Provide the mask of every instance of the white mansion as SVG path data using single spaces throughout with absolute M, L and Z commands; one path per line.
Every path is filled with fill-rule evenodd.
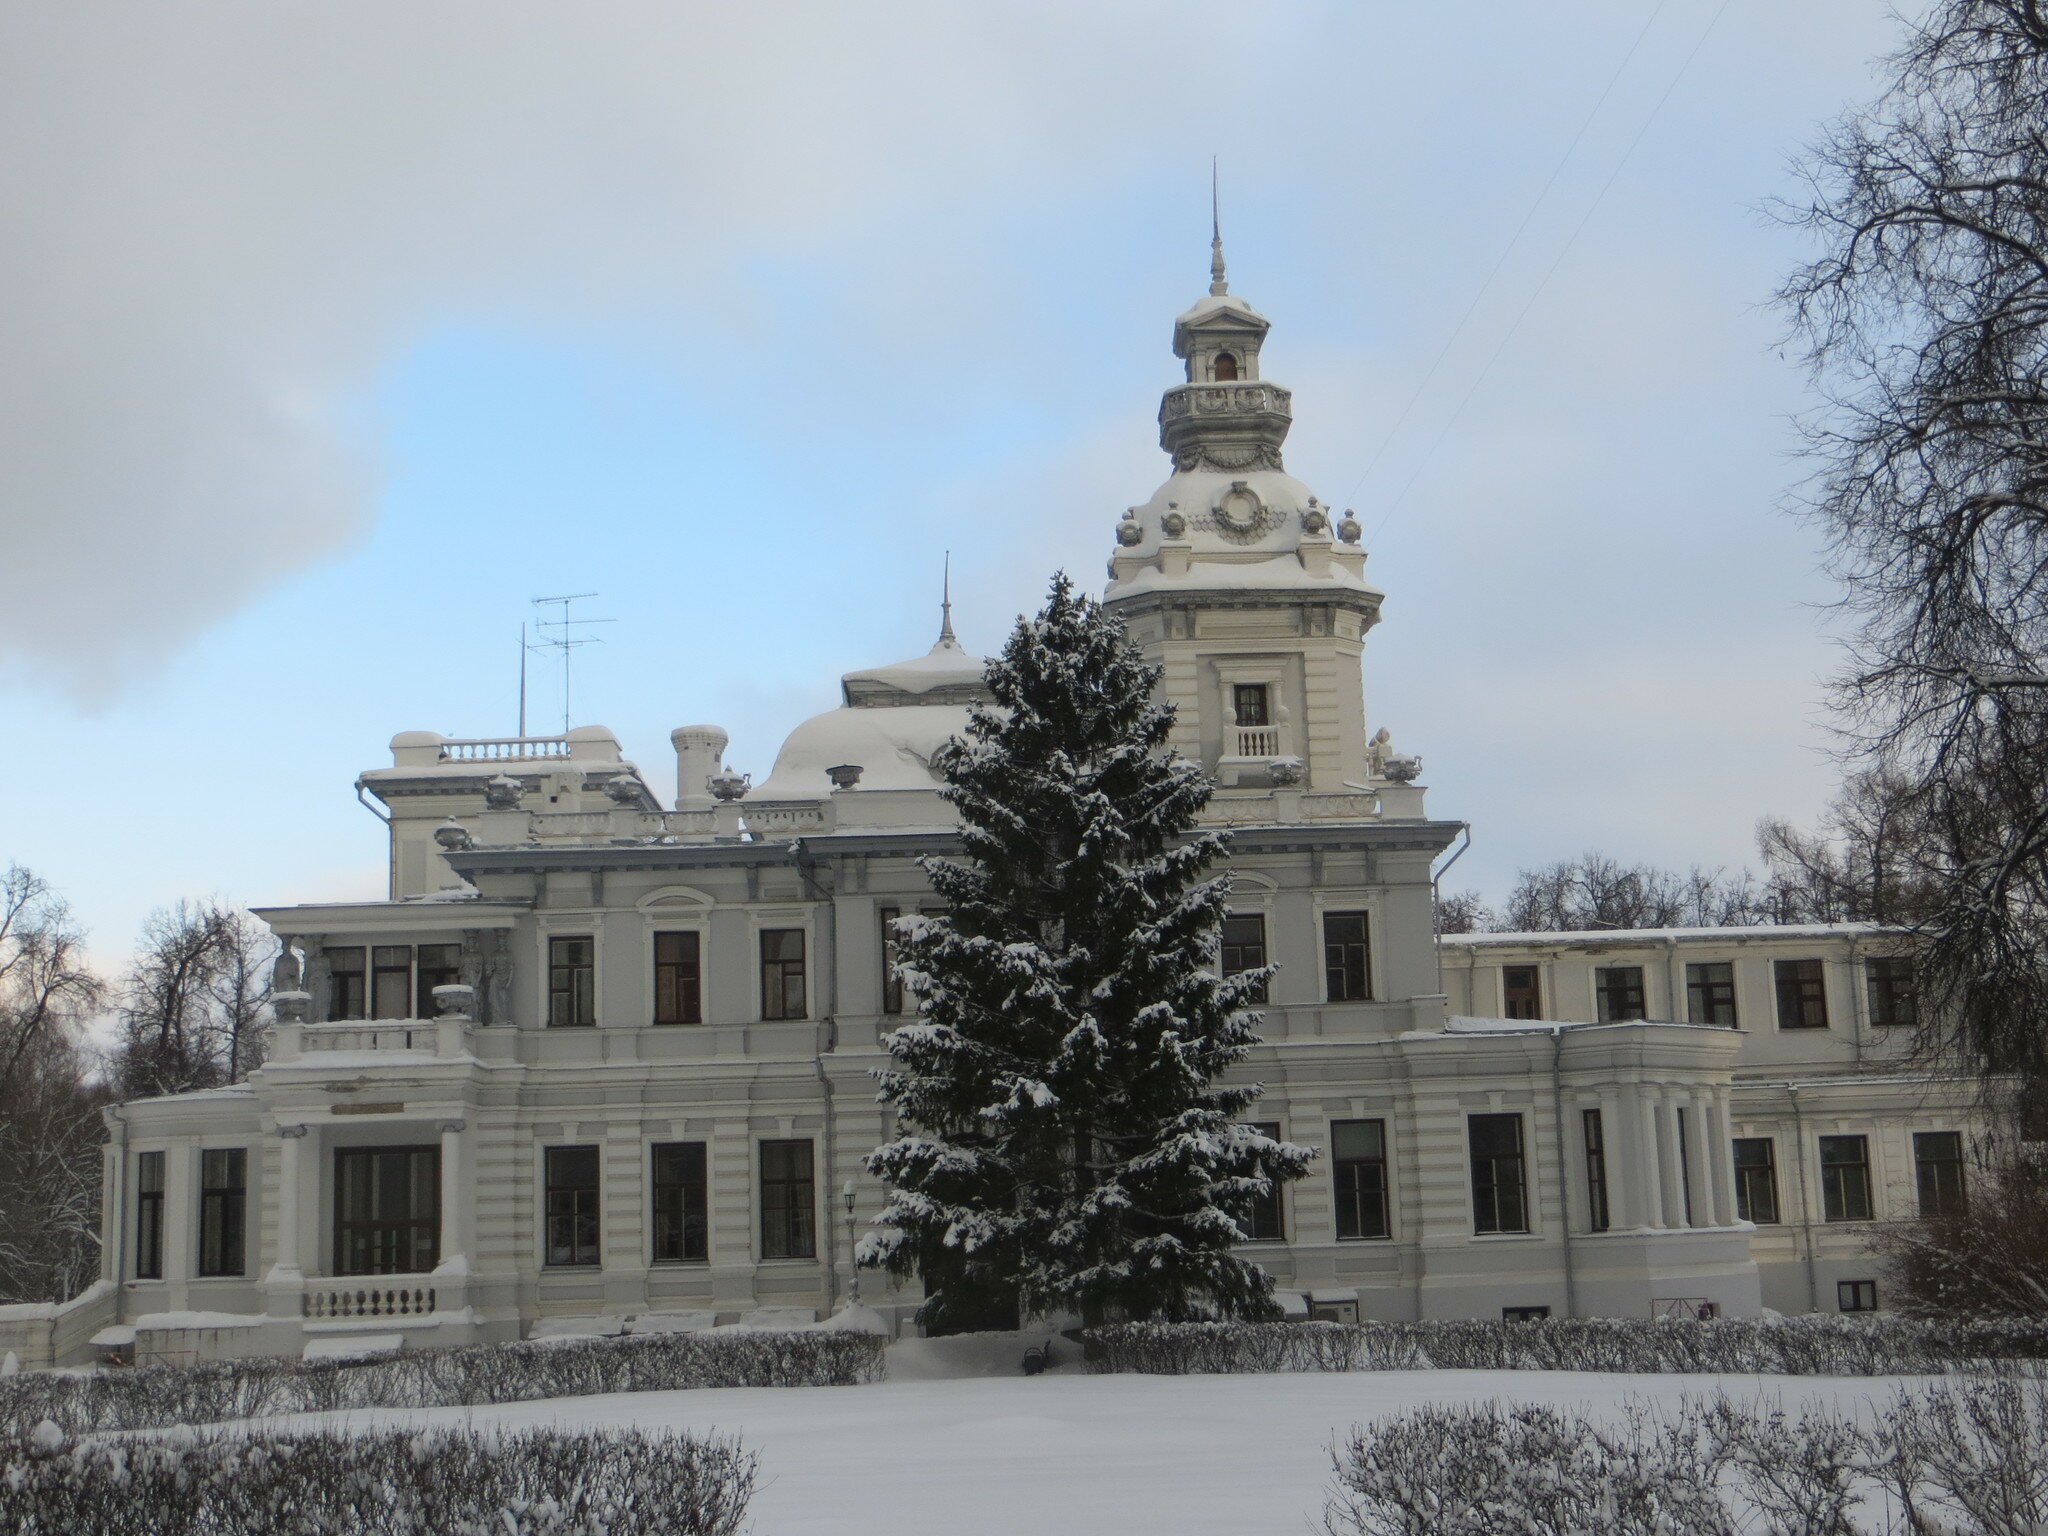
M 889 975 L 888 924 L 931 900 L 916 860 L 955 841 L 929 762 L 981 690 L 981 667 L 946 625 L 928 655 L 843 677 L 839 705 L 797 727 L 760 785 L 725 771 L 723 730 L 677 729 L 674 803 L 596 726 L 549 738 L 458 740 L 408 731 L 358 784 L 389 816 L 390 898 L 262 911 L 285 944 L 272 1058 L 242 1086 L 125 1104 L 108 1112 L 103 1279 L 65 1307 L 0 1309 L 0 1344 L 32 1365 L 130 1347 L 142 1358 L 340 1351 L 521 1338 L 537 1331 L 673 1329 L 831 1313 L 855 1288 L 851 1243 L 883 1198 L 861 1159 L 892 1133 L 870 1077 L 905 998 Z M 1321 1154 L 1307 1177 L 1244 1216 L 1247 1241 L 1297 1313 L 1346 1318 L 1853 1310 L 1881 1306 L 1866 1235 L 1959 1198 L 1966 1120 L 1962 1089 L 1891 1070 L 1913 1013 L 1910 961 L 1876 929 L 1801 928 L 1435 937 L 1432 873 L 1463 827 L 1426 814 L 1418 763 L 1367 734 L 1360 657 L 1381 607 L 1352 516 L 1326 506 L 1281 467 L 1291 394 L 1260 374 L 1268 321 L 1226 288 L 1218 246 L 1210 292 L 1175 322 L 1172 347 L 1186 368 L 1158 412 L 1171 475 L 1116 526 L 1105 601 L 1163 672 L 1181 747 L 1217 779 L 1210 820 L 1234 828 L 1234 897 L 1220 964 L 1278 964 L 1254 1061 L 1261 1120 Z M 902 1327 L 919 1295 L 867 1273 L 860 1299 Z

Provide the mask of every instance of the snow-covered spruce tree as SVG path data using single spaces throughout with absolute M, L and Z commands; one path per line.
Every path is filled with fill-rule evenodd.
M 899 969 L 919 1016 L 885 1038 L 893 1064 L 877 1074 L 905 1132 L 866 1160 L 893 1189 L 860 1254 L 862 1264 L 925 1277 L 927 1326 L 987 1326 L 991 1315 L 1077 1312 L 1086 1320 L 1272 1316 L 1271 1276 L 1231 1251 L 1241 1237 L 1233 1213 L 1305 1170 L 1311 1154 L 1236 1123 L 1261 1089 L 1216 1081 L 1256 1043 L 1257 1014 L 1246 1010 L 1268 972 L 1219 977 L 1214 968 L 1229 879 L 1208 874 L 1226 848 L 1223 833 L 1193 831 L 1212 787 L 1198 766 L 1164 749 L 1174 712 L 1152 696 L 1158 673 L 1143 662 L 1116 621 L 1059 575 L 1041 614 L 1019 624 L 986 675 L 994 706 L 978 708 L 938 761 L 961 822 L 965 858 L 923 861 L 946 912 L 901 923 Z

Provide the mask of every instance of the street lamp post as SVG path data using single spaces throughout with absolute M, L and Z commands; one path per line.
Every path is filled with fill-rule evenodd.
M 849 1306 L 857 1307 L 860 1303 L 859 1268 L 855 1253 L 856 1231 L 856 1218 L 855 1211 L 857 1195 L 854 1181 L 848 1180 L 843 1184 L 842 1195 L 848 1229 L 848 1250 L 850 1267 Z

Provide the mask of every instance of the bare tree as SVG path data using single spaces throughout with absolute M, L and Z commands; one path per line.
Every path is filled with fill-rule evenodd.
M 1783 922 L 1871 922 L 1910 925 L 1932 908 L 1934 868 L 1939 865 L 1939 829 L 1934 825 L 1926 795 L 1895 771 L 1872 771 L 1851 774 L 1813 832 L 1798 829 L 1780 818 L 1766 818 L 1757 826 L 1758 849 L 1766 867 L 1769 896 Z
M 1566 931 L 1745 925 L 1773 920 L 1771 907 L 1754 877 L 1745 870 L 1733 876 L 1695 866 L 1683 873 L 1647 865 L 1628 865 L 1594 850 L 1579 857 L 1521 872 L 1495 927 L 1503 931 Z
M 1872 105 L 1845 116 L 1805 156 L 1809 198 L 1779 212 L 1818 240 L 1822 253 L 1790 278 L 1781 295 L 1824 401 L 1807 426 L 1816 465 L 1810 511 L 1827 533 L 1854 638 L 1837 699 L 1865 770 L 1902 778 L 1936 834 L 1924 869 L 1930 901 L 1916 916 L 1927 1049 L 1982 1077 L 1997 1104 L 2033 1135 L 2048 1135 L 2048 500 L 2048 13 L 2040 0 L 1937 0 L 1887 62 L 1888 86 Z
M 12 864 L 0 880 L 0 1103 L 6 1102 L 16 1078 L 48 1042 L 64 1038 L 102 1005 L 103 986 L 83 961 L 83 935 L 71 918 L 67 905 L 31 870 Z
M 77 1042 L 82 1027 L 101 1006 L 105 990 L 83 960 L 83 937 L 62 900 L 32 871 L 13 865 L 0 880 L 0 1301 L 62 1301 L 89 1280 L 96 1266 L 100 1128 L 98 1111 L 105 1095 L 93 1085 Z
M 1495 923 L 1495 916 L 1476 890 L 1466 891 L 1440 896 L 1436 902 L 1437 930 L 1439 934 L 1466 934 L 1484 931 Z
M 123 988 L 123 1037 L 115 1053 L 115 1078 L 126 1097 L 155 1096 L 238 1082 L 263 1060 L 269 1018 L 268 971 L 276 952 L 276 941 L 247 913 L 216 901 L 179 903 L 151 914 Z

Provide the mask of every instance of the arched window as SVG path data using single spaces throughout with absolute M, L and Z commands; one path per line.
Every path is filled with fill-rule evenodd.
M 1221 352 L 1216 357 L 1213 370 L 1214 381 L 1223 382 L 1237 381 L 1238 377 L 1238 364 L 1234 355 L 1228 352 Z

